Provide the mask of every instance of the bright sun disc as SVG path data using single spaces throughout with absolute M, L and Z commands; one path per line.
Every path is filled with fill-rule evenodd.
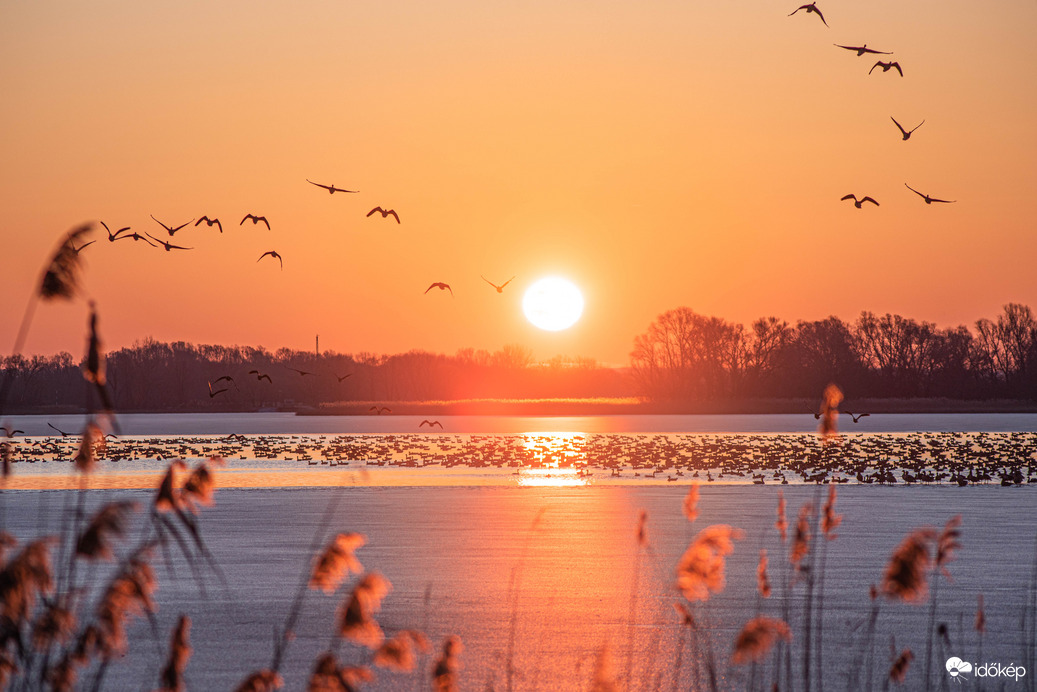
M 523 311 L 528 320 L 538 328 L 550 331 L 559 331 L 570 327 L 577 322 L 582 314 L 584 303 L 583 297 L 576 285 L 565 279 L 557 277 L 547 277 L 536 282 L 525 292 L 523 299 Z

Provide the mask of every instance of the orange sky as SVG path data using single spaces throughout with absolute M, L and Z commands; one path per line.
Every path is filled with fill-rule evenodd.
M 661 312 L 681 305 L 743 323 L 765 314 L 795 320 L 890 311 L 948 326 L 994 316 L 1009 300 L 1036 306 L 1037 124 L 1037 3 L 1018 1 L 989 10 L 973 2 L 819 2 L 829 24 L 775 2 L 376 2 L 113 2 L 5 4 L 0 13 L 0 282 L 7 317 L 0 326 L 0 349 L 9 349 L 28 294 L 59 234 L 87 219 L 164 235 L 149 213 L 174 226 L 205 215 L 221 217 L 227 231 L 189 226 L 171 240 L 197 249 L 179 254 L 102 238 L 86 252 L 85 286 L 100 308 L 102 335 L 111 349 L 143 338 L 310 349 L 318 332 L 322 348 L 351 353 L 529 346 L 540 359 L 561 353 L 625 365 L 635 337 Z M 541 333 L 520 312 L 522 290 L 546 273 L 568 276 L 585 291 L 585 318 L 566 333 Z M 83 351 L 86 310 L 81 303 L 38 309 L 26 352 Z M 856 57 L 833 42 L 894 51 L 906 75 L 867 73 L 876 56 Z M 404 223 L 363 216 L 375 205 L 395 207 Z M 361 190 L 358 195 L 327 195 L 304 179 Z M 268 216 L 274 230 L 236 225 L 249 212 Z M 882 205 L 858 210 L 839 197 L 869 194 Z M 957 204 L 928 207 L 904 183 Z M 889 117 L 907 126 L 927 122 L 905 143 Z M 422 292 L 434 280 L 452 284 L 455 295 Z M 258 256 L 269 249 L 284 256 L 284 271 Z M 518 276 L 500 296 L 479 275 L 499 282 Z

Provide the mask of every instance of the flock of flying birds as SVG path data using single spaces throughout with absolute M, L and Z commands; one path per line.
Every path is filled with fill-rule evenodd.
M 832 44 L 839 48 L 855 52 L 858 57 L 869 54 L 884 55 L 892 55 L 892 52 L 869 49 L 866 43 L 859 46 Z M 876 68 L 880 68 L 884 74 L 894 68 L 902 78 L 905 74 L 899 62 L 878 60 L 868 72 L 869 76 Z M 797 8 L 787 16 L 792 16 L 802 10 L 809 14 L 816 14 L 826 27 L 829 26 L 815 1 Z M 856 209 L 862 209 L 864 203 L 869 202 L 879 207 L 879 202 L 869 196 L 859 198 L 854 194 L 847 194 L 840 199 L 840 201 L 852 200 Z M 921 192 L 904 183 L 907 188 L 922 198 L 926 204 L 941 203 L 947 204 L 956 202 L 956 200 L 950 200 L 940 199 Z M 910 130 L 906 130 L 896 119 L 891 117 L 891 119 L 901 133 L 903 141 L 907 141 L 913 132 L 923 125 L 925 120 L 920 123 Z

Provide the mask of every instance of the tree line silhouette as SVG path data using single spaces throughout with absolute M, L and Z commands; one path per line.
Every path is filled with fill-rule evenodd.
M 535 362 L 529 349 L 511 344 L 495 352 L 467 348 L 451 356 L 420 351 L 391 355 L 319 353 L 282 348 L 273 352 L 257 347 L 161 343 L 149 338 L 107 354 L 107 382 L 116 411 L 228 411 L 389 401 L 440 401 L 468 399 L 592 398 L 641 396 L 656 402 L 707 402 L 764 399 L 813 399 L 830 382 L 836 382 L 854 398 L 1033 399 L 1037 388 L 1037 320 L 1028 306 L 1011 303 L 994 319 L 979 319 L 973 327 L 944 328 L 898 315 L 864 312 L 852 324 L 835 317 L 792 324 L 774 317 L 761 318 L 747 326 L 680 307 L 663 313 L 635 340 L 629 369 L 607 367 L 590 359 L 557 357 L 545 363 Z M 84 384 L 81 362 L 65 352 L 52 356 L 9 356 L 0 362 L 12 382 L 9 404 L 16 411 L 90 410 L 94 391 Z M 209 386 L 226 375 L 233 379 Z
M 891 314 L 879 316 L 865 310 L 852 324 L 833 316 L 822 320 L 800 321 L 794 325 L 774 317 L 759 318 L 748 327 L 719 318 L 700 315 L 685 306 L 662 313 L 635 341 L 630 363 L 638 391 L 651 399 L 687 401 L 764 398 L 813 398 L 830 382 L 836 382 L 854 398 L 1033 399 L 1037 386 L 1037 321 L 1028 306 L 1010 302 L 994 320 L 980 318 L 971 330 L 965 326 L 939 329 L 935 324 Z

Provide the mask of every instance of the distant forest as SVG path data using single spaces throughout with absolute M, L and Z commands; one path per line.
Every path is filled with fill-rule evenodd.
M 535 362 L 529 349 L 508 345 L 496 353 L 466 348 L 451 356 L 418 351 L 394 355 L 320 353 L 282 349 L 272 352 L 262 348 L 162 343 L 148 339 L 107 354 L 107 383 L 117 411 L 230 411 L 285 407 L 318 407 L 355 402 L 427 401 L 474 399 L 614 398 L 638 396 L 654 402 L 704 403 L 780 399 L 816 399 L 827 383 L 835 382 L 853 399 L 925 398 L 1034 400 L 1037 389 L 1037 322 L 1028 306 L 1008 303 L 994 320 L 979 319 L 973 327 L 937 328 L 934 324 L 890 314 L 878 316 L 866 311 L 852 324 L 835 317 L 791 324 L 773 317 L 762 318 L 747 326 L 697 314 L 684 306 L 662 314 L 635 340 L 629 368 L 608 368 L 588 359 L 556 358 L 545 363 Z M 52 357 L 9 357 L 0 361 L 5 377 L 10 377 L 9 409 L 23 411 L 66 411 L 94 407 L 77 358 L 65 352 Z

